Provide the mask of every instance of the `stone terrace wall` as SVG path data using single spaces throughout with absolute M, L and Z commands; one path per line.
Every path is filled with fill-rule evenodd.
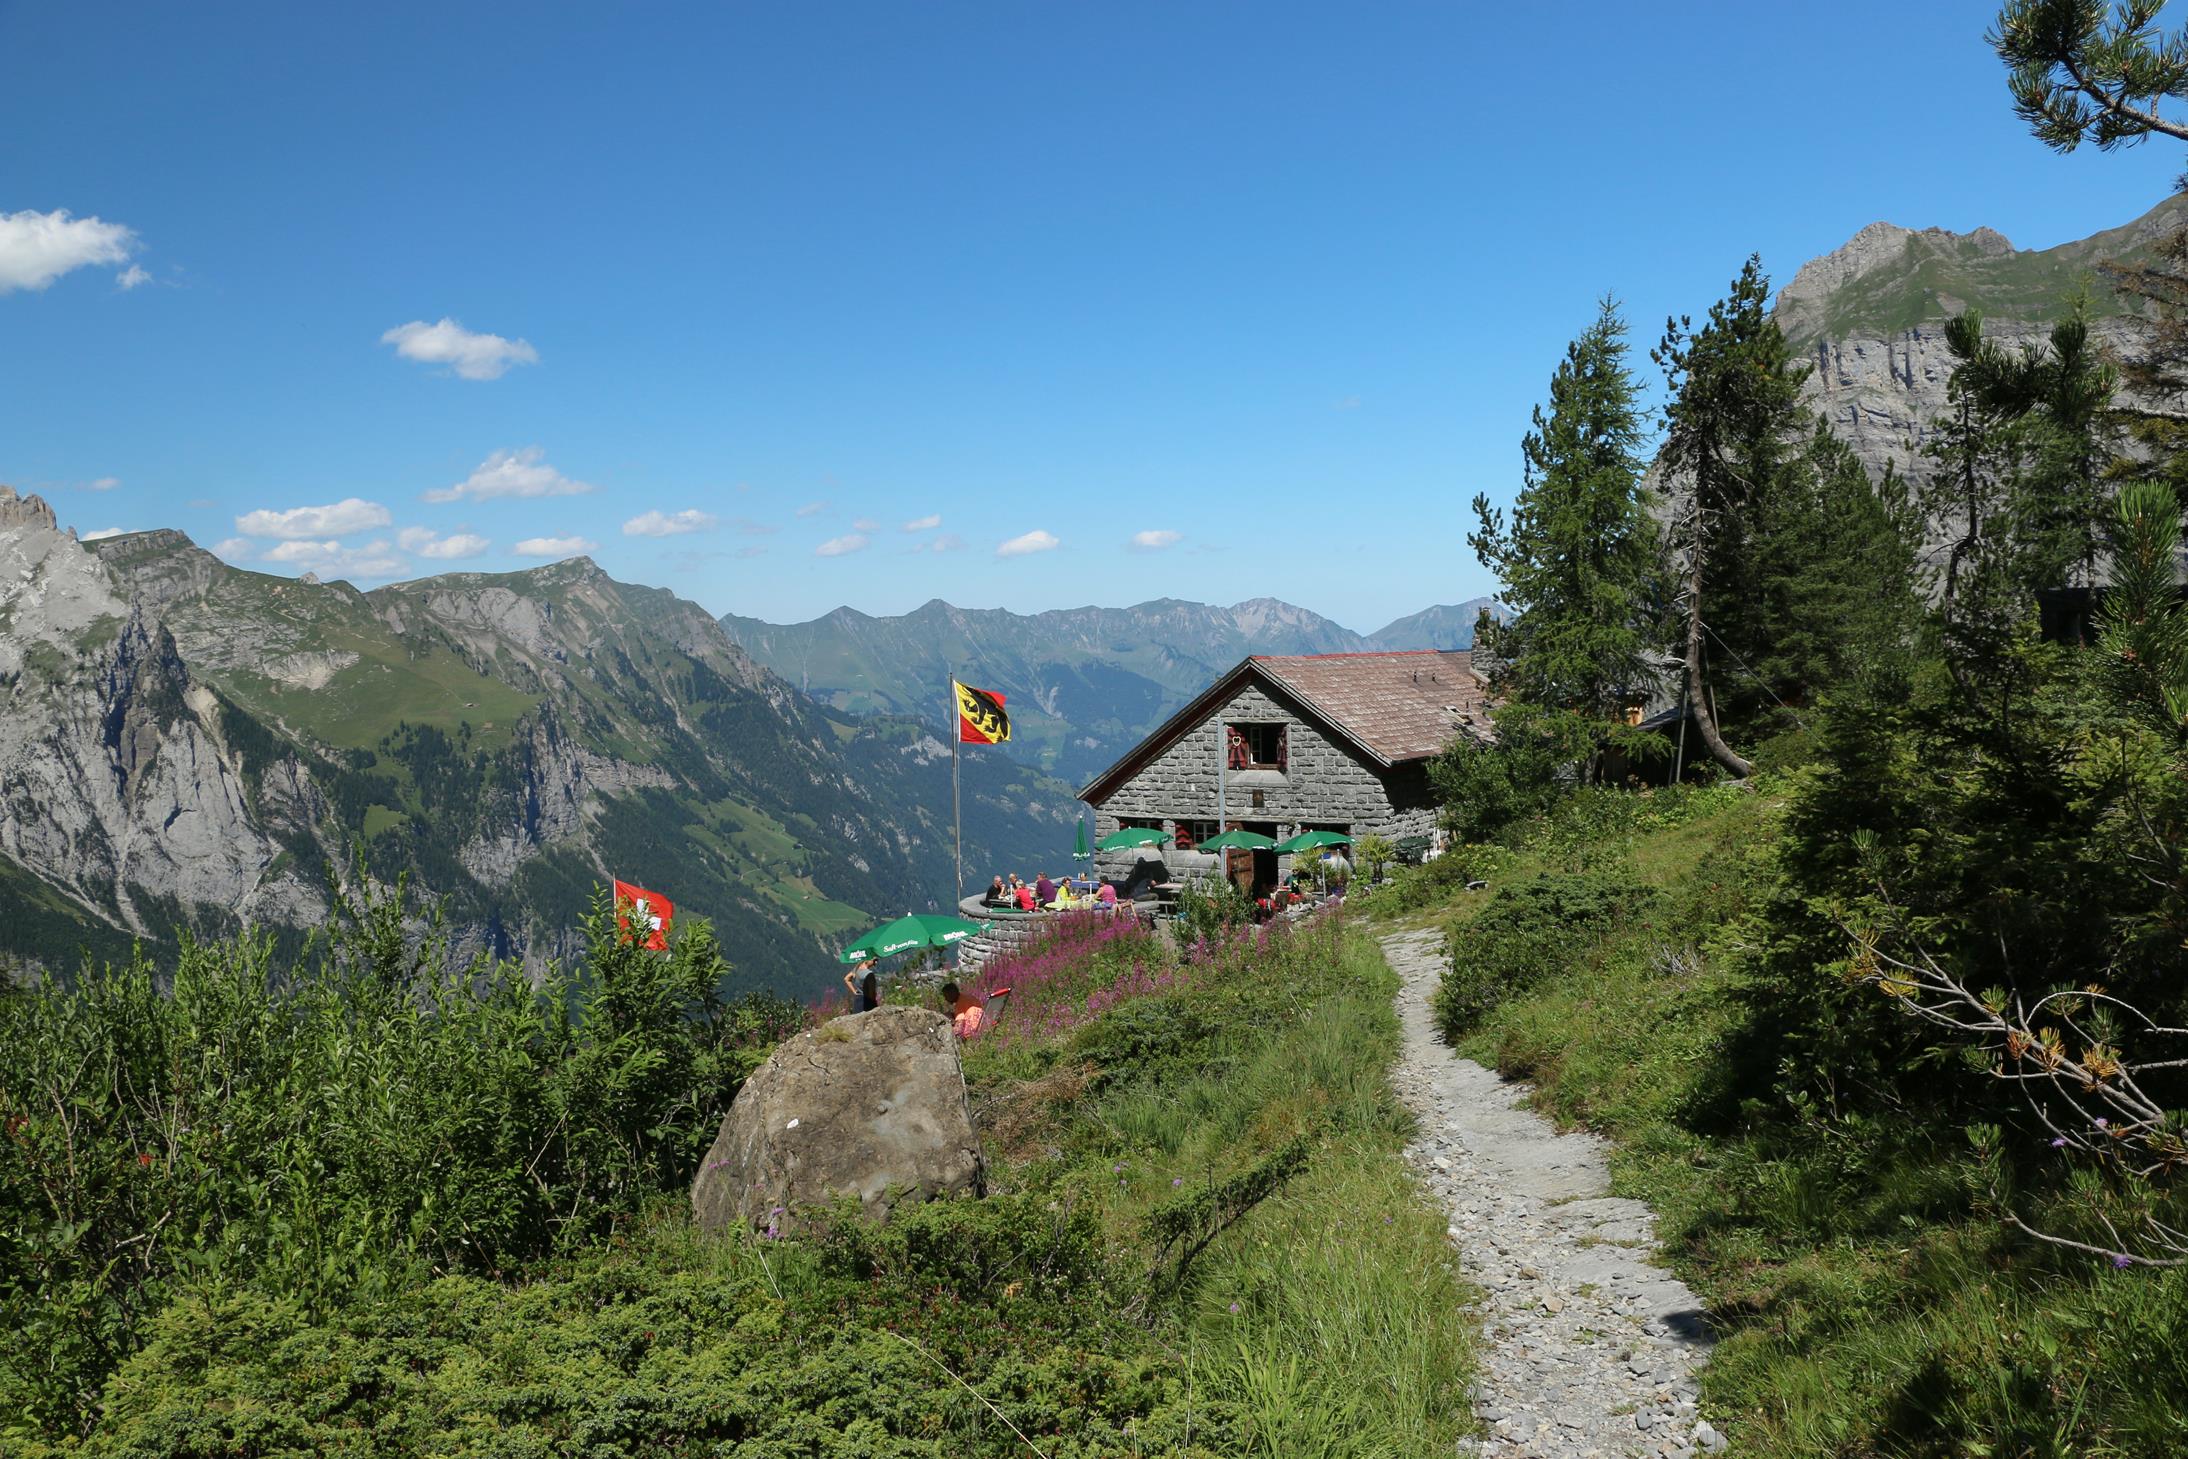
M 984 931 L 955 945 L 958 975 L 968 977 L 977 976 L 985 965 L 996 958 L 1013 953 L 1042 934 L 1053 913 L 1033 913 L 1011 918 L 992 918 Z

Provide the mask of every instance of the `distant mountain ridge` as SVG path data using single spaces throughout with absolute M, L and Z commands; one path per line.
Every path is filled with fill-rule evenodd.
M 302 930 L 325 916 L 327 868 L 348 868 L 350 843 L 363 837 L 377 878 L 408 871 L 421 895 L 443 903 L 458 945 L 531 960 L 571 952 L 577 915 L 610 873 L 652 887 L 713 922 L 733 963 L 753 980 L 817 994 L 840 941 L 882 917 L 952 900 L 949 750 L 928 725 L 827 711 L 745 655 L 705 611 L 665 590 L 620 584 L 583 557 L 513 574 L 459 573 L 362 591 L 234 569 L 171 530 L 78 543 L 41 500 L 0 489 L 0 951 L 66 965 L 82 942 L 103 953 L 247 920 Z M 1078 809 L 1069 787 L 996 758 L 965 767 L 967 874 L 995 866 L 1029 871 L 1066 853 Z
M 1435 649 L 1440 650 L 1471 649 L 1480 615 L 1486 611 L 1500 617 L 1506 616 L 1503 608 L 1493 597 L 1480 597 L 1453 605 L 1437 605 L 1394 621 L 1371 636 L 1376 647 L 1389 650 Z
M 1123 608 L 1087 607 L 1024 615 L 998 609 L 963 609 L 936 598 L 907 614 L 881 618 L 844 607 L 805 623 L 780 625 L 732 614 L 720 624 L 753 658 L 820 700 L 845 712 L 911 714 L 943 726 L 949 677 L 1005 692 L 1013 712 L 1013 752 L 1073 781 L 1103 768 L 1215 677 L 1248 655 L 1362 652 L 1387 647 L 1468 648 L 1481 599 L 1406 617 L 1367 637 L 1296 605 L 1265 596 L 1225 607 L 1165 598 Z

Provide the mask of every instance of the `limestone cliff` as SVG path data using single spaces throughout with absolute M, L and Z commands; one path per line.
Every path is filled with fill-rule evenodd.
M 0 486 L 0 854 L 116 929 L 138 935 L 166 931 L 161 907 L 212 905 L 255 918 L 294 921 L 316 907 L 316 892 L 276 865 L 282 848 L 268 835 L 234 753 L 223 743 L 217 698 L 194 678 L 154 609 L 123 598 L 102 561 L 57 526 L 47 503 Z M 276 797 L 275 814 L 309 810 L 308 802 Z
M 325 916 L 327 875 L 351 875 L 353 847 L 366 846 L 375 876 L 409 875 L 414 893 L 441 906 L 459 948 L 536 961 L 576 950 L 575 925 L 609 874 L 648 884 L 713 922 L 731 960 L 760 982 L 810 992 L 843 930 L 879 915 L 942 905 L 955 895 L 949 847 L 949 768 L 916 725 L 832 715 L 750 660 L 704 610 L 663 591 L 620 584 L 583 559 L 510 574 L 456 574 L 372 590 L 237 570 L 167 530 L 79 543 L 42 500 L 0 488 L 0 956 L 56 964 L 193 929 L 219 933 L 246 922 L 307 929 Z M 966 767 L 966 850 L 974 865 L 1020 865 L 1069 840 L 1070 792 L 1014 765 Z
M 2099 339 L 2116 349 L 2133 346 L 2135 319 L 2098 270 L 2106 262 L 2140 260 L 2159 237 L 2188 223 L 2188 199 L 2170 198 L 2129 224 L 2049 249 L 2022 251 L 1989 227 L 1962 234 L 1935 228 L 1916 230 L 1881 222 L 1866 226 L 1838 249 L 1804 265 L 1776 296 L 1775 315 L 1790 342 L 1813 366 L 1808 387 L 1811 402 L 1877 475 L 1889 461 L 1904 473 L 1920 465 L 1920 449 L 1947 408 L 1946 387 L 1953 364 L 1942 333 L 1947 319 L 1973 306 L 1986 317 L 1986 335 L 2010 349 L 2042 342 L 2077 290 L 2087 289 Z

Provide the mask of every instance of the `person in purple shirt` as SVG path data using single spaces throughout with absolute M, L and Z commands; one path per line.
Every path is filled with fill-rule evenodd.
M 1036 906 L 1045 907 L 1056 898 L 1056 883 L 1045 873 L 1041 873 L 1034 887 Z

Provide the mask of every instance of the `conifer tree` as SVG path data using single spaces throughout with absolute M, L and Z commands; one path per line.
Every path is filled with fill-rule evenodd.
M 1586 721 L 1587 771 L 1593 776 L 1605 740 L 1615 734 L 1624 707 L 1651 677 L 1649 624 L 1658 568 L 1657 528 L 1641 500 L 1644 426 L 1635 380 L 1627 366 L 1627 329 L 1614 301 L 1606 296 L 1594 321 L 1573 342 L 1551 378 L 1548 407 L 1537 406 L 1522 444 L 1526 475 L 1509 520 L 1481 494 L 1473 500 L 1479 526 L 1467 539 L 1482 563 L 1498 575 L 1515 617 L 1498 635 L 1508 662 L 1502 679 L 1514 699 Z
M 2165 0 L 2123 0 L 2112 6 L 2101 0 L 2007 0 L 1989 40 L 2007 67 L 2016 111 L 2038 139 L 2059 152 L 2071 152 L 2087 140 L 2106 151 L 2156 134 L 2188 141 L 2188 122 L 2162 114 L 2162 102 L 2188 100 L 2188 35 L 2162 33 L 2155 24 Z
M 2017 499 L 2017 530 L 2024 548 L 2026 571 L 2036 587 L 2091 585 L 2106 532 L 2108 489 L 2106 478 L 2117 442 L 2112 410 L 2119 372 L 2091 337 L 2086 291 L 2073 300 L 2069 316 L 2051 329 L 2047 350 L 2025 353 L 2018 373 L 2026 403 L 2020 414 L 2030 433 L 2029 464 Z
M 1811 703 L 1819 692 L 1844 685 L 1897 654 L 1922 612 L 1914 583 L 1920 518 L 1901 478 L 1888 468 L 1883 480 L 1874 483 L 1854 450 L 1811 416 L 1811 432 L 1799 456 L 1790 461 L 1755 507 L 1750 538 L 1757 595 L 1753 642 L 1740 648 L 1750 672 L 1744 687 L 1786 710 Z
M 1764 641 L 1763 598 L 1753 540 L 1762 505 L 1802 451 L 1812 418 L 1798 398 L 1808 368 L 1796 364 L 1776 322 L 1766 312 L 1770 290 L 1758 257 L 1750 256 L 1726 297 L 1714 305 L 1699 331 L 1686 316 L 1670 321 L 1652 358 L 1664 372 L 1670 398 L 1660 465 L 1673 503 L 1671 543 L 1684 560 L 1685 686 L 1689 712 L 1710 755 L 1738 777 L 1751 773 L 1752 765 L 1725 741 L 1717 720 L 1708 647 L 1713 640 L 1736 659 Z

